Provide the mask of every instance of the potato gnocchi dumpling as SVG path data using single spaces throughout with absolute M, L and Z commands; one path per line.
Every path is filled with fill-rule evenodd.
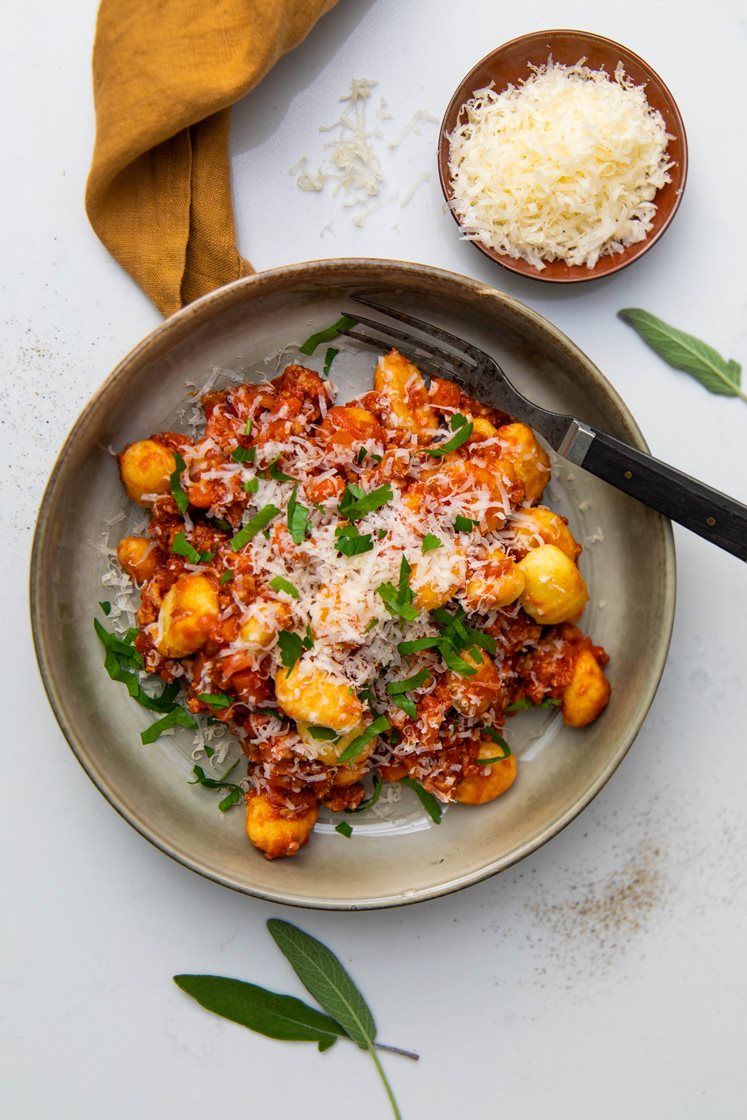
M 206 731 L 221 722 L 234 732 L 247 763 L 228 783 L 230 804 L 245 793 L 247 838 L 268 860 L 295 855 L 307 844 L 321 810 L 333 814 L 376 808 L 381 783 L 412 782 L 444 805 L 479 806 L 505 795 L 521 775 L 512 744 L 521 743 L 521 707 L 543 705 L 572 728 L 582 728 L 599 716 L 610 698 L 605 652 L 575 626 L 589 598 L 576 542 L 564 516 L 539 503 L 550 476 L 549 458 L 530 427 L 471 399 L 446 378 L 425 377 L 407 357 L 392 349 L 375 363 L 372 391 L 343 405 L 335 402 L 333 384 L 311 369 L 293 364 L 271 381 L 212 390 L 203 397 L 204 430 L 162 433 L 126 446 L 119 458 L 123 486 L 132 500 L 150 510 L 148 534 L 122 537 L 116 553 L 122 570 L 140 593 L 136 624 L 115 645 L 130 676 L 134 665 L 183 686 L 165 725 L 207 716 Z M 226 784 L 209 757 L 201 757 L 203 775 Z M 349 841 L 332 834 L 326 846 Z M 347 817 L 354 831 L 364 817 Z

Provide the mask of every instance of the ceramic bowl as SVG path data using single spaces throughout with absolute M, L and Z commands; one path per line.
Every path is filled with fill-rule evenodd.
M 31 587 L 33 629 L 40 670 L 60 727 L 85 770 L 113 807 L 162 851 L 220 884 L 276 902 L 323 908 L 358 909 L 390 906 L 432 898 L 482 880 L 531 853 L 571 821 L 604 785 L 630 746 L 653 699 L 665 661 L 673 618 L 674 560 L 670 523 L 578 468 L 559 462 L 550 491 L 550 502 L 569 517 L 572 531 L 586 547 L 580 563 L 592 593 L 583 625 L 610 653 L 611 704 L 601 717 L 583 732 L 565 727 L 556 711 L 519 712 L 508 727 L 521 766 L 517 783 L 507 795 L 484 807 L 449 806 L 439 827 L 432 824 L 409 789 L 380 816 L 358 817 L 350 840 L 336 833 L 331 823 L 319 825 L 309 844 L 294 858 L 269 862 L 245 840 L 242 810 L 219 813 L 215 792 L 190 784 L 192 737 L 188 730 L 143 748 L 139 732 L 153 720 L 103 669 L 103 651 L 91 626 L 99 601 L 110 597 L 101 582 L 109 548 L 128 530 L 133 510 L 123 495 L 113 451 L 149 433 L 185 426 L 185 400 L 212 375 L 216 384 L 274 376 L 280 351 L 338 318 L 351 292 L 362 292 L 445 326 L 495 354 L 521 391 L 543 405 L 576 414 L 644 450 L 646 446 L 631 415 L 599 370 L 569 339 L 536 312 L 492 288 L 463 277 L 417 264 L 353 259 L 294 265 L 250 277 L 210 294 L 164 322 L 121 362 L 84 410 L 63 447 L 43 498 L 33 549 Z M 350 345 L 337 356 L 333 372 L 343 400 L 370 386 L 375 357 Z M 292 348 L 282 355 L 281 366 L 297 358 Z
M 623 64 L 626 75 L 637 85 L 644 85 L 648 103 L 662 114 L 670 139 L 667 154 L 674 164 L 669 173 L 672 180 L 657 192 L 655 199 L 657 209 L 652 229 L 645 240 L 629 246 L 623 252 L 601 257 L 594 267 L 570 266 L 560 261 L 548 262 L 542 271 L 528 262 L 497 252 L 476 239 L 471 243 L 489 258 L 510 271 L 544 281 L 558 283 L 581 282 L 613 274 L 639 258 L 655 244 L 670 225 L 679 206 L 685 186 L 688 162 L 687 141 L 683 122 L 674 98 L 662 80 L 646 62 L 626 47 L 607 38 L 576 30 L 547 30 L 522 36 L 504 44 L 483 58 L 460 83 L 445 112 L 440 129 L 438 163 L 441 185 L 448 204 L 453 198 L 449 169 L 450 136 L 462 119 L 465 104 L 476 92 L 492 83 L 498 93 L 511 84 L 515 85 L 532 75 L 530 67 L 545 65 L 550 55 L 557 64 L 573 65 L 583 58 L 591 70 L 603 69 L 612 76 L 619 62 Z M 451 213 L 458 225 L 458 219 L 450 207 Z

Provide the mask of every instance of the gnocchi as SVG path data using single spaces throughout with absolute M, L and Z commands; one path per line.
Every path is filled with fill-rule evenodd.
M 140 589 L 135 648 L 147 671 L 182 683 L 189 713 L 208 716 L 236 730 L 247 762 L 246 777 L 231 797 L 245 790 L 247 840 L 268 859 L 294 856 L 307 844 L 322 808 L 333 813 L 359 808 L 370 791 L 369 776 L 391 783 L 406 778 L 445 804 L 484 805 L 509 791 L 518 775 L 517 757 L 501 744 L 508 711 L 551 700 L 568 726 L 580 729 L 599 716 L 610 698 L 605 653 L 574 626 L 589 597 L 578 563 L 580 548 L 563 517 L 539 503 L 549 477 L 549 459 L 530 428 L 472 400 L 453 382 L 425 378 L 407 357 L 392 349 L 377 362 L 371 391 L 344 405 L 335 404 L 333 386 L 312 370 L 293 364 L 272 382 L 213 390 L 204 397 L 205 434 L 163 433 L 127 446 L 118 458 L 123 484 L 132 501 L 151 509 L 148 536 L 124 536 L 116 550 L 122 570 Z

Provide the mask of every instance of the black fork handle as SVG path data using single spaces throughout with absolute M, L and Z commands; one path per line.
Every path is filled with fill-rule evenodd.
M 743 560 L 747 560 L 747 506 L 652 457 L 634 449 L 606 433 L 587 425 L 594 436 L 580 465 L 591 473 Z

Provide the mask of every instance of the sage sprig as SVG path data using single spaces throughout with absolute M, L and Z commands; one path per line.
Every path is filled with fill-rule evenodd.
M 321 1006 L 321 1011 L 295 997 L 276 993 L 244 981 L 212 975 L 179 974 L 172 978 L 179 987 L 209 1011 L 271 1038 L 290 1041 L 309 1041 L 317 1043 L 320 1051 L 326 1051 L 341 1037 L 349 1039 L 370 1053 L 386 1091 L 396 1120 L 401 1120 L 401 1113 L 376 1051 L 386 1050 L 417 1060 L 418 1055 L 376 1042 L 376 1024 L 364 997 L 336 955 L 321 942 L 290 923 L 277 919 L 267 921 L 269 932 L 305 987 Z
M 668 364 L 689 374 L 711 393 L 728 396 L 737 396 L 747 403 L 747 395 L 741 389 L 741 365 L 733 359 L 726 360 L 713 348 L 698 338 L 668 324 L 645 310 L 637 308 L 628 308 L 618 312 L 619 317 L 633 327 L 648 345 Z

